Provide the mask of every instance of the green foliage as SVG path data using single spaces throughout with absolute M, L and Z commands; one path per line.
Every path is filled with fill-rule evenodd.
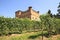
M 47 31 L 49 35 L 55 34 L 59 34 L 60 32 L 59 33 L 60 29 L 60 19 L 54 18 L 53 16 L 53 18 L 49 15 L 41 15 L 40 17 L 40 21 L 33 21 L 29 19 L 25 18 L 24 19 L 20 18 L 21 19 L 17 18 L 10 18 L 0 17 L 0 35 L 6 35 L 13 34 L 17 34 L 25 32 L 38 31 L 42 31 L 42 35 L 43 33 L 43 31 Z M 50 13 L 49 11 L 48 13 Z
M 0 35 L 20 34 L 18 33 L 29 32 L 33 30 L 34 31 L 37 28 L 39 27 L 37 23 L 39 23 L 38 21 L 32 21 L 32 20 L 25 18 L 24 19 L 19 19 L 19 18 L 5 18 L 5 17 L 0 17 Z M 35 27 L 37 27 L 35 28 Z M 34 28 L 35 28 L 35 29 Z

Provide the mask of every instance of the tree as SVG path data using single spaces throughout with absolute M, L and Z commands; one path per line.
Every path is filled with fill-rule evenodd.
M 49 15 L 50 17 L 54 17 L 53 16 L 50 9 L 49 11 L 48 9 L 47 15 Z
M 42 36 L 42 40 L 43 40 L 43 31 L 45 28 L 45 20 L 46 22 L 45 17 L 46 19 L 45 15 L 42 15 L 40 16 L 41 22 L 40 21 L 41 25 L 40 23 L 42 34 L 41 32 Z

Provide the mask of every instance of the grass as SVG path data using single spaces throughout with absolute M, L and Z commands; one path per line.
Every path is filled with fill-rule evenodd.
M 60 40 L 60 38 L 57 38 L 57 40 Z
M 26 40 L 31 39 L 35 37 L 35 38 L 39 36 L 36 36 L 40 33 L 38 32 L 34 32 L 36 33 L 33 33 L 29 34 L 31 33 L 22 34 L 22 36 L 12 37 L 11 36 L 11 40 Z M 30 39 L 30 37 L 31 37 L 31 38 Z
M 60 37 L 57 37 L 57 40 L 60 40 Z
M 37 36 L 38 37 L 37 35 L 40 34 L 40 32 L 24 33 L 23 34 L 20 34 L 18 35 L 18 34 L 17 35 L 11 35 L 11 36 L 3 36 L 3 37 L 0 37 L 0 40 L 28 40 L 28 39 L 31 39 L 32 37 Z M 28 37 L 31 37 L 31 38 Z M 32 37 L 31 37 L 32 36 Z M 36 38 L 36 37 L 35 37 Z
M 11 37 L 11 40 L 27 40 L 27 39 L 29 35 L 27 34 L 20 36 L 15 37 L 17 36 L 13 37 Z
M 17 34 L 13 34 L 10 36 L 2 36 L 1 35 L 0 40 L 40 40 L 41 38 L 41 32 L 29 32 L 31 33 L 27 33 Z M 53 37 L 46 38 L 44 35 L 44 40 L 48 40 L 46 39 L 51 40 L 53 39 L 52 38 L 54 39 L 52 40 L 55 40 L 55 39 L 55 37 Z M 60 36 L 55 36 L 58 38 L 56 40 L 59 40 L 60 40 Z M 46 33 L 45 31 L 44 34 Z

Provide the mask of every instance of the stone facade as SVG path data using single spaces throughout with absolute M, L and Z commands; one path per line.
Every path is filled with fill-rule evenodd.
M 39 16 L 40 17 L 39 11 L 36 11 L 31 8 L 33 7 L 29 7 L 28 10 L 24 11 L 19 10 L 15 12 L 15 16 L 19 18 L 30 18 L 28 19 L 39 21 L 40 20 Z

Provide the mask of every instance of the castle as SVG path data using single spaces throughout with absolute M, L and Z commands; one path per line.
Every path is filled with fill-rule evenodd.
M 23 11 L 19 10 L 15 12 L 15 16 L 18 18 L 29 18 L 31 20 L 39 21 L 40 20 L 39 16 L 40 17 L 39 11 L 37 11 L 33 10 L 31 6 L 27 8 L 29 9 L 25 11 Z

